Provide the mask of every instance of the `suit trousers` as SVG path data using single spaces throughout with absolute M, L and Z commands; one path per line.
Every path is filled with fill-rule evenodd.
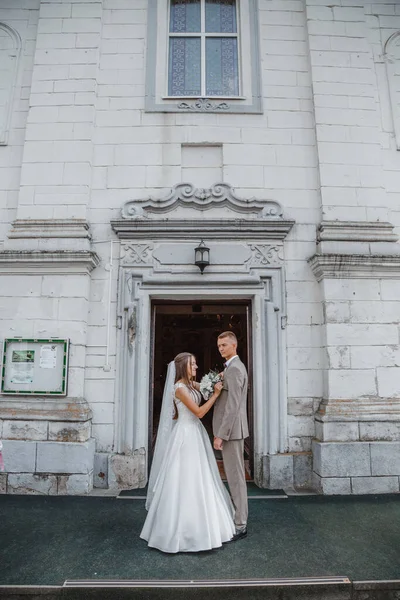
M 248 512 L 247 490 L 245 477 L 244 454 L 244 439 L 223 441 L 222 453 L 224 468 L 228 483 L 230 492 L 235 509 L 235 515 L 234 520 L 237 527 L 243 526 L 247 524 Z

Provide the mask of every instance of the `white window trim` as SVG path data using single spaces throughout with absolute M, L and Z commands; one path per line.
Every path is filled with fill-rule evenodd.
M 169 35 L 169 0 L 148 0 L 147 58 L 146 89 L 146 112 L 173 112 L 177 113 L 188 112 L 247 113 L 262 113 L 262 103 L 259 48 L 258 6 L 257 0 L 237 0 L 238 44 L 239 96 L 214 96 L 188 97 L 168 96 L 168 57 Z M 250 57 L 249 64 L 244 64 L 241 57 Z

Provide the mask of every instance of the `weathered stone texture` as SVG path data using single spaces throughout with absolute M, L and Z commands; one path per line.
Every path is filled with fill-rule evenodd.
M 52 475 L 20 473 L 21 474 L 9 474 L 8 481 L 7 492 L 10 494 L 23 494 L 46 495 L 57 495 L 57 480 L 56 476 Z
M 313 444 L 314 466 L 313 467 L 315 472 L 322 477 L 348 477 L 367 476 L 371 475 L 370 454 L 369 443 L 357 442 L 340 443 L 328 442 L 322 443 L 314 441 Z
M 400 397 L 400 365 L 395 367 L 381 367 L 377 369 L 377 373 L 379 394 L 382 397 L 389 397 L 387 398 L 396 397 Z M 400 321 L 399 311 L 397 320 Z M 400 301 L 399 306 L 400 308 Z
M 4 440 L 3 443 L 3 457 L 5 468 L 8 473 L 22 473 L 26 472 L 31 473 L 35 472 L 36 458 L 36 451 L 37 445 L 35 442 Z
M 109 459 L 108 454 L 104 453 L 100 453 L 96 452 L 94 456 L 93 486 L 96 488 L 108 488 L 108 465 Z
M 325 495 L 347 495 L 351 494 L 351 479 L 343 477 L 336 477 L 320 478 L 314 471 L 313 476 L 313 480 L 314 488 L 319 492 Z
M 399 492 L 399 477 L 357 477 L 351 479 L 352 485 L 352 494 L 368 494 L 391 493 Z
M 380 476 L 385 475 L 400 475 L 400 442 L 376 442 L 371 444 L 371 461 L 372 475 L 376 475 Z
M 7 480 L 8 476 L 7 473 L 0 473 L 0 494 L 6 494 L 7 490 Z
M 310 488 L 312 485 L 312 464 L 313 460 L 312 453 L 310 452 L 308 453 L 299 453 L 293 455 L 293 482 L 295 487 L 299 487 Z
M 86 474 L 75 474 L 59 476 L 58 478 L 58 495 L 87 495 L 93 488 L 93 472 Z
M 400 441 L 400 423 L 388 421 L 388 422 L 359 422 L 360 440 L 363 441 Z
M 309 415 L 313 415 L 316 409 L 316 403 L 318 406 L 319 399 L 311 398 L 306 398 L 288 397 L 288 414 L 296 416 L 296 415 L 303 416 Z
M 109 476 L 109 487 L 119 489 L 131 489 L 143 487 L 145 483 L 143 476 L 145 460 L 145 453 L 143 449 L 137 451 L 134 455 L 129 456 L 123 455 L 110 455 L 109 460 L 108 474 Z
M 258 482 L 261 487 L 273 489 L 292 488 L 294 483 L 293 460 L 293 454 L 278 454 L 276 455 L 266 455 L 261 458 L 260 467 L 261 471 L 258 475 Z
M 312 437 L 290 437 L 288 441 L 289 445 L 288 450 L 292 453 L 303 452 L 307 452 L 311 450 L 312 444 Z
M 95 444 L 95 440 L 92 439 L 84 443 L 45 442 L 38 444 L 36 472 L 49 473 L 67 473 L 76 474 L 80 473 L 87 474 L 93 470 L 93 465 Z
M 3 424 L 3 439 L 18 440 L 30 440 L 35 441 L 46 440 L 47 438 L 48 423 L 45 421 L 9 421 L 5 420 Z
M 68 442 L 85 442 L 90 438 L 91 430 L 91 424 L 90 420 L 85 422 L 50 422 L 49 425 L 48 437 L 49 441 Z
M 321 441 L 330 441 L 347 442 L 359 440 L 359 428 L 358 423 L 346 422 L 323 422 L 317 420 L 315 424 L 316 438 Z

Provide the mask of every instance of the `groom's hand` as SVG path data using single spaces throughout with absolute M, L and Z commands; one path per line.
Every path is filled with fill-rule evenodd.
M 214 449 L 217 450 L 222 450 L 223 444 L 223 440 L 221 438 L 217 437 L 215 437 L 214 440 Z

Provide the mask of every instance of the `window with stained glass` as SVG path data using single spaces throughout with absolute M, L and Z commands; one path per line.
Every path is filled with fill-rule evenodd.
M 239 96 L 239 78 L 237 4 L 236 0 L 170 0 L 169 11 L 168 86 L 168 95 L 176 97 L 230 97 Z

